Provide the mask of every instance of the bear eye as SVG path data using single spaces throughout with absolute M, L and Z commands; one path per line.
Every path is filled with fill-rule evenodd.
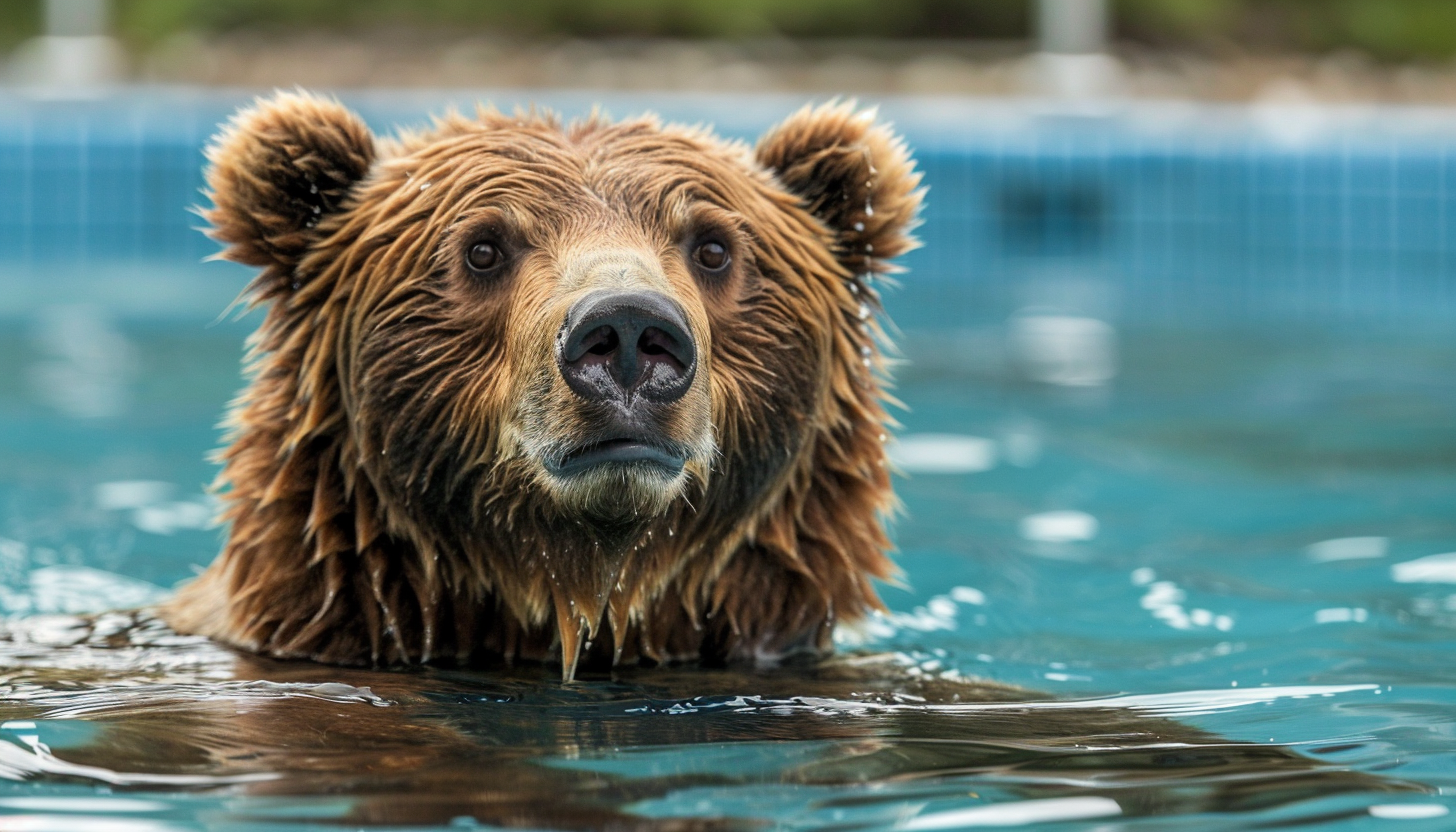
M 493 241 L 483 240 L 473 244 L 468 251 L 466 257 L 467 262 L 471 269 L 477 272 L 488 272 L 499 266 L 504 259 L 499 245 Z
M 692 255 L 695 262 L 706 271 L 713 272 L 721 271 L 729 264 L 730 260 L 728 249 L 722 242 L 715 240 L 709 240 L 699 244 L 694 250 Z

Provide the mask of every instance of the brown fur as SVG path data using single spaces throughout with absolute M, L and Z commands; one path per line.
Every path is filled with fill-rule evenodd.
M 595 663 L 770 660 L 792 653 L 827 653 L 832 628 L 880 607 L 871 582 L 892 574 L 883 524 L 893 500 L 885 458 L 884 368 L 872 278 L 909 247 L 922 193 L 905 146 L 869 115 L 840 104 L 800 111 L 750 147 L 648 118 L 613 124 L 599 117 L 568 125 L 538 114 L 447 116 L 425 131 L 381 141 L 339 104 L 305 94 L 280 94 L 240 113 L 210 148 L 211 208 L 204 212 L 227 258 L 261 268 L 250 295 L 268 311 L 250 349 L 251 382 L 233 407 L 221 481 L 230 536 L 218 560 L 163 609 L 171 626 L 271 656 L 353 664 L 561 660 L 569 678 L 580 658 Z M 661 417 L 661 434 L 690 453 L 684 475 L 672 483 L 630 476 L 565 487 L 544 472 L 539 459 L 591 434 L 594 413 L 571 395 L 555 370 L 550 346 L 570 301 L 602 273 L 601 259 L 672 296 L 685 310 L 702 358 L 691 392 Z M 463 270 L 460 247 L 484 228 L 518 252 L 508 277 L 484 285 Z M 716 229 L 734 250 L 731 274 L 708 282 L 690 272 L 683 246 L 699 227 Z

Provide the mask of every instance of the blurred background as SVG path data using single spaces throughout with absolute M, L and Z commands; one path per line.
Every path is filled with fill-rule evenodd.
M 894 4 L 860 0 L 548 0 L 530 3 L 487 0 L 5 0 L 0 5 L 0 48 L 9 53 L 9 77 L 16 83 L 44 84 L 69 73 L 79 79 L 230 85 L 549 87 L 894 93 L 1016 94 L 1044 90 L 1047 74 L 1026 60 L 1034 52 L 1109 52 L 1116 55 L 1115 78 L 1100 79 L 1126 94 L 1239 100 L 1270 92 L 1270 82 L 1292 79 L 1318 99 L 1451 100 L 1456 97 L 1456 5 L 1444 0 L 971 0 L 908 0 Z M 1087 24 L 1077 25 L 1061 7 L 1090 7 Z M 76 41 L 59 44 L 55 38 L 92 38 L 89 57 Z
M 72 613 L 156 600 L 218 551 L 209 457 L 256 316 L 231 306 L 250 271 L 210 259 L 218 247 L 199 231 L 205 145 L 235 110 L 274 88 L 300 85 L 336 95 L 383 135 L 454 107 L 543 105 L 575 118 L 600 105 L 617 118 L 649 111 L 748 141 L 807 102 L 854 95 L 907 137 L 928 189 L 920 249 L 905 256 L 897 285 L 877 280 L 898 349 L 895 460 L 904 512 L 893 529 L 904 582 L 881 587 L 889 610 L 843 643 L 896 653 L 917 671 L 988 678 L 1066 696 L 1203 691 L 1215 701 L 1269 684 L 1297 692 L 1286 707 L 1172 711 L 1233 738 L 1305 745 L 1340 767 L 1418 782 L 1431 802 L 1394 815 L 1358 792 L 1318 801 L 1296 786 L 1209 819 L 1173 767 L 1150 762 L 1144 810 L 1226 828 L 1325 827 L 1341 818 L 1424 818 L 1444 830 L 1456 803 L 1451 716 L 1456 707 L 1456 266 L 1456 0 L 271 0 L 0 0 L 0 614 Z M 837 757 L 847 779 L 806 804 L 804 781 L 686 744 L 683 764 L 575 744 L 552 763 L 575 767 L 594 753 L 619 771 L 694 772 L 691 782 L 748 784 L 663 799 L 662 814 L 741 816 L 792 829 L 883 827 L 934 805 L 964 806 L 1001 795 L 995 778 L 1025 774 L 996 756 L 988 776 L 936 773 L 946 792 L 928 799 L 924 780 L 860 772 L 861 747 Z M 196 829 L 276 811 L 233 793 L 126 817 L 126 828 Z M 76 783 L 39 774 L 12 787 L 25 799 L 52 793 L 75 813 Z M 311 819 L 339 811 L 336 794 L 395 786 L 368 779 L 317 786 Z M 1090 784 L 1120 783 L 1128 772 L 1082 770 Z M 765 746 L 775 758 L 808 759 L 819 751 Z M 77 814 L 35 829 L 81 829 Z M 170 770 L 168 760 L 143 759 L 137 771 Z M 116 804 L 103 784 L 96 814 Z M 11 743 L 7 766 L 32 750 Z M 1081 793 L 1059 773 L 1057 794 Z

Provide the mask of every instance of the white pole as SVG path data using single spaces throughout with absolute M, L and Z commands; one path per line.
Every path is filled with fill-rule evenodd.
M 1106 0 L 1039 0 L 1037 22 L 1039 46 L 1042 52 L 1060 54 L 1093 54 L 1106 52 L 1108 25 L 1108 9 Z
M 44 8 L 45 34 L 50 36 L 71 37 L 82 37 L 103 36 L 107 34 L 108 12 L 106 0 L 45 0 Z
M 1064 100 L 1083 101 L 1116 95 L 1122 87 L 1123 72 L 1120 64 L 1108 52 L 1109 18 L 1108 0 L 1038 0 L 1035 8 L 1038 52 L 1031 60 L 1034 91 Z
M 11 59 L 8 76 L 33 94 L 42 97 L 90 97 L 99 94 L 125 76 L 126 56 L 119 43 L 108 35 L 110 3 L 106 0 L 43 0 L 44 33 L 22 45 Z

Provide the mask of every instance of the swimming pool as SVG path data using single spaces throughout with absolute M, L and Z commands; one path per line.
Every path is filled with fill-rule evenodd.
M 1456 283 L 1448 228 L 1456 215 L 1455 118 L 1440 111 L 1358 110 L 1279 113 L 1166 105 L 1066 111 L 1039 102 L 887 101 L 885 108 L 917 146 L 931 188 L 924 242 L 886 306 L 903 330 L 900 554 L 905 580 L 882 591 L 893 613 L 841 638 L 845 650 L 888 651 L 895 670 L 767 673 L 642 672 L 561 687 L 550 672 L 385 674 L 235 660 L 195 640 L 144 632 L 145 651 L 99 647 L 131 623 L 115 617 L 82 634 L 63 618 L 32 618 L 0 652 L 0 814 L 22 829 L 463 828 L 514 825 L 935 829 L 1059 822 L 1091 828 L 1448 828 L 1456 778 L 1456 677 L 1449 661 L 1456 618 Z M 250 322 L 221 315 L 245 274 L 199 260 L 212 250 L 182 208 L 198 200 L 200 144 L 241 97 L 155 91 L 101 104 L 0 100 L 0 605 L 11 615 L 53 616 L 146 603 L 214 555 L 205 461 Z M 786 99 L 668 98 L 607 101 L 619 115 L 649 107 L 747 136 L 799 104 Z M 467 95 L 375 96 L 352 100 L 381 128 Z M 1043 701 L 991 690 L 954 701 L 965 676 L 1043 691 Z M 581 113 L 590 95 L 539 97 Z

